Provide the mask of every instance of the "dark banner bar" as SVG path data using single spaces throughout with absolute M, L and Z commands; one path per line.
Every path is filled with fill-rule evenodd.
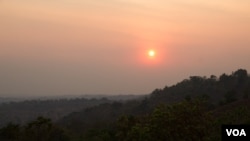
M 222 125 L 221 130 L 222 137 L 222 141 L 250 141 L 250 125 Z

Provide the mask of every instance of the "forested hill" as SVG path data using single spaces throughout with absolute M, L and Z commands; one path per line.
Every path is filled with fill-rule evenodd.
M 62 119 L 58 122 L 76 131 L 81 131 L 93 126 L 103 125 L 102 122 L 105 123 L 114 121 L 122 115 L 131 115 L 138 116 L 147 114 L 153 111 L 158 105 L 163 104 L 167 105 L 179 102 L 186 100 L 199 99 L 206 100 L 208 104 L 210 109 L 214 109 L 220 106 L 226 105 L 235 101 L 245 99 L 249 97 L 250 93 L 250 78 L 246 70 L 240 69 L 230 74 L 223 74 L 218 77 L 212 75 L 208 78 L 199 76 L 192 76 L 188 79 L 183 80 L 175 85 L 161 89 L 156 89 L 145 99 L 140 101 L 136 100 L 125 103 L 114 102 L 109 104 L 103 104 L 74 113 L 72 113 Z
M 5 98 L 5 101 L 2 103 L 0 103 L 0 127 L 4 126 L 5 125 L 10 122 L 21 124 L 24 124 L 40 116 L 46 117 L 51 119 L 52 121 L 56 121 L 69 114 L 73 112 L 77 112 L 82 110 L 88 108 L 99 105 L 105 103 L 111 103 L 114 101 L 124 102 L 130 99 L 141 99 L 145 96 L 143 95 L 119 95 L 115 96 L 109 95 L 85 95 L 81 96 L 72 96 L 71 98 L 59 97 L 53 97 L 44 99 L 42 98 L 32 99 L 26 100 L 18 98 L 14 99 L 15 98 Z
M 140 141 L 167 141 L 165 140 L 174 141 L 178 140 L 189 141 L 216 141 L 220 140 L 221 133 L 220 129 L 222 124 L 250 124 L 250 77 L 245 69 L 240 69 L 230 74 L 223 74 L 218 77 L 212 75 L 209 77 L 192 76 L 174 85 L 160 89 L 156 89 L 144 99 L 139 99 L 129 100 L 125 102 L 115 101 L 111 101 L 106 99 L 94 100 L 93 101 L 83 99 L 73 104 L 77 108 L 72 112 L 62 118 L 59 117 L 57 121 L 50 120 L 47 115 L 36 113 L 37 116 L 43 116 L 24 125 L 15 124 L 11 123 L 0 129 L 0 140 L 13 141 L 31 141 L 35 140 L 46 141 L 50 140 L 57 141 L 111 141 L 125 141 L 129 140 Z M 57 101 L 50 101 L 54 110 L 43 108 L 47 106 L 50 107 L 48 101 L 44 103 L 40 101 L 33 103 L 28 103 L 24 109 L 28 108 L 39 110 L 39 103 L 43 105 L 42 111 L 55 114 L 57 110 L 61 111 L 65 110 L 72 111 L 72 103 L 70 105 L 65 104 L 60 106 L 56 105 Z M 20 117 L 30 113 L 19 112 L 16 117 Z M 16 111 L 22 109 L 21 105 Z M 0 111 L 9 109 L 2 108 Z M 11 103 L 7 106 L 13 106 Z M 2 118 L 5 116 L 1 114 Z
M 208 79 L 207 77 L 195 76 L 190 76 L 190 78 L 182 81 L 170 87 L 166 87 L 162 89 L 155 89 L 150 96 L 150 101 L 155 102 L 153 103 L 157 104 L 160 102 L 167 103 L 171 103 L 179 101 L 185 99 L 196 98 L 194 97 L 206 98 L 212 103 L 216 105 L 234 101 L 238 99 L 241 99 L 249 96 L 250 92 L 250 78 L 246 70 L 242 69 L 239 69 L 230 75 L 225 74 L 225 73 L 218 77 L 214 76 L 216 75 L 211 75 Z
M 105 98 L 99 99 L 90 99 L 80 98 L 76 98 L 74 99 L 69 99 L 47 100 L 28 100 L 20 102 L 12 102 L 4 103 L 0 104 L 0 127 L 4 126 L 5 125 L 9 122 L 21 124 L 26 123 L 38 117 L 39 116 L 43 116 L 51 119 L 55 121 L 72 112 L 80 111 L 81 110 L 88 107 L 92 107 L 103 103 L 111 103 L 112 101 Z

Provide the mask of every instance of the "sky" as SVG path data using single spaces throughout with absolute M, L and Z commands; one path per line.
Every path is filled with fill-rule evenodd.
M 79 0 L 0 0 L 0 96 L 48 96 L 92 94 L 149 94 L 155 89 L 173 85 L 193 75 L 201 76 L 220 75 L 224 73 L 230 74 L 240 68 L 250 70 L 250 0 L 212 0 L 206 1 L 192 0 Z M 148 50 L 155 50 L 155 56 L 148 56 Z

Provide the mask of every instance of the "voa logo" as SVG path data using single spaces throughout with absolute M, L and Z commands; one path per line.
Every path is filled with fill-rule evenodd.
M 238 130 L 240 129 L 226 129 L 227 135 L 229 136 L 233 135 L 231 136 L 246 136 L 246 133 L 244 129 Z

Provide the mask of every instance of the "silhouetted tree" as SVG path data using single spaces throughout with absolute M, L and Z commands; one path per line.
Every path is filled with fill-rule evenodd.
M 23 141 L 67 141 L 68 139 L 68 138 L 64 133 L 63 129 L 61 129 L 57 127 L 52 123 L 50 119 L 42 117 L 38 117 L 37 119 L 27 124 L 27 126 L 25 126 L 24 132 Z
M 19 125 L 17 124 L 10 123 L 1 129 L 0 130 L 0 140 L 3 141 L 19 141 L 20 139 L 20 134 L 21 130 Z
M 127 141 L 131 140 L 136 141 L 167 141 L 165 140 L 172 141 L 180 140 L 185 141 L 192 141 L 196 140 L 198 141 L 202 141 L 206 140 L 209 135 L 210 128 L 212 119 L 210 115 L 206 111 L 203 106 L 203 102 L 199 100 L 189 100 L 191 101 L 186 101 L 176 104 L 169 106 L 161 105 L 156 108 L 153 113 L 143 118 L 136 119 L 136 123 L 134 123 L 134 120 L 130 120 L 126 117 L 122 117 L 119 122 L 118 135 L 118 139 L 123 141 Z
M 248 81 L 248 76 L 247 71 L 243 69 L 241 69 L 237 70 L 237 71 L 233 73 L 233 76 L 237 78 L 238 84 L 238 86 L 241 86 L 246 83 L 247 79 Z

